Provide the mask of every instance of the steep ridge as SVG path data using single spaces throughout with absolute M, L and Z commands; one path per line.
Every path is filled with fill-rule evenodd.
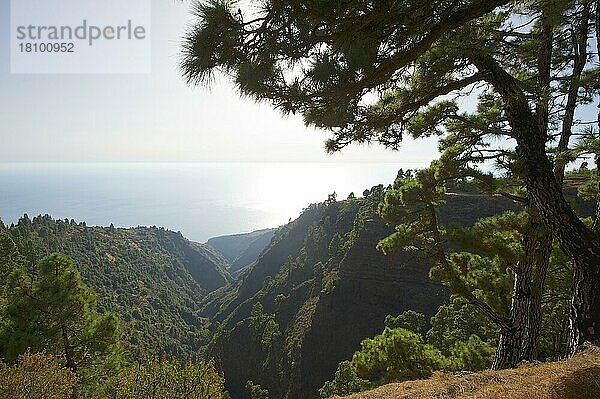
M 8 230 L 30 265 L 52 252 L 61 252 L 73 259 L 84 280 L 97 294 L 100 310 L 117 312 L 121 319 L 126 347 L 134 356 L 166 353 L 183 358 L 196 355 L 197 351 L 207 342 L 206 320 L 199 315 L 198 310 L 201 301 L 208 292 L 225 285 L 233 280 L 226 269 L 228 262 L 210 247 L 187 240 L 180 234 L 160 228 L 150 228 L 142 227 L 127 229 L 108 227 L 88 227 L 83 223 L 65 220 L 54 220 L 49 216 L 39 216 L 31 220 L 26 216 Z
M 233 274 L 238 274 L 243 269 L 255 261 L 270 243 L 277 229 L 272 229 L 256 237 L 248 246 L 231 264 L 229 271 Z
M 380 333 L 386 314 L 396 315 L 410 308 L 431 317 L 448 297 L 446 289 L 428 278 L 429 263 L 411 254 L 400 253 L 388 258 L 375 249 L 377 243 L 393 231 L 377 216 L 376 209 L 383 193 L 383 187 L 374 187 L 367 199 L 354 199 L 341 202 L 311 205 L 297 220 L 280 229 L 269 246 L 238 282 L 215 292 L 204 301 L 203 315 L 212 319 L 216 333 L 210 347 L 210 354 L 216 357 L 225 374 L 230 392 L 236 398 L 247 398 L 244 386 L 247 380 L 252 380 L 269 389 L 272 397 L 287 398 L 314 398 L 325 380 L 329 379 L 340 361 L 351 357 L 362 339 Z M 450 224 L 469 224 L 480 218 L 519 207 L 503 197 L 492 198 L 483 195 L 456 192 L 448 194 L 446 204 L 440 209 L 441 219 Z
M 324 211 L 316 206 L 310 206 L 294 221 L 278 229 L 269 245 L 259 257 L 254 265 L 243 273 L 237 282 L 211 293 L 203 302 L 202 314 L 213 321 L 219 323 L 228 317 L 233 318 L 232 312 L 239 306 L 253 297 L 262 287 L 268 277 L 275 276 L 289 257 L 294 256 L 304 246 L 304 239 L 310 227 L 322 217 Z

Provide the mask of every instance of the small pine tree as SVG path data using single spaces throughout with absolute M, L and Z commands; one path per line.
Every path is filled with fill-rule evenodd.
M 250 380 L 246 383 L 245 387 L 250 396 L 250 399 L 269 399 L 269 392 L 267 389 L 263 389 L 260 385 L 253 382 L 253 381 Z
M 359 377 L 355 366 L 349 361 L 344 361 L 339 364 L 332 381 L 327 381 L 319 391 L 320 397 L 326 399 L 336 395 L 343 396 L 350 395 L 350 394 L 367 390 L 374 386 L 370 382 Z
M 386 328 L 383 333 L 372 338 L 363 340 L 361 344 L 361 350 L 354 354 L 352 362 L 356 367 L 359 376 L 375 382 L 380 385 L 385 383 L 420 379 L 430 377 L 433 371 L 448 368 L 447 359 L 436 349 L 432 346 L 424 343 L 421 335 L 401 328 L 395 329 Z
M 392 329 L 401 328 L 411 331 L 418 334 L 423 334 L 425 327 L 425 316 L 421 313 L 416 312 L 411 310 L 408 310 L 395 317 L 390 315 L 387 316 L 384 321 L 385 327 Z
M 36 351 L 47 349 L 64 359 L 64 365 L 75 372 L 81 367 L 93 367 L 102 363 L 117 350 L 120 334 L 117 317 L 110 313 L 100 314 L 96 312 L 96 298 L 92 291 L 83 283 L 80 275 L 70 259 L 60 254 L 52 254 L 37 264 L 37 275 L 32 276 L 23 269 L 18 269 L 11 274 L 7 283 L 7 289 L 12 293 L 8 297 L 5 311 L 6 327 L 2 341 L 7 343 L 4 356 L 7 360 L 12 361 L 29 349 Z

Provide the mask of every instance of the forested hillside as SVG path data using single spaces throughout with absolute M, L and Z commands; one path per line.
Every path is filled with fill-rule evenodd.
M 44 257 L 54 252 L 64 253 L 73 260 L 83 279 L 96 293 L 100 310 L 114 312 L 120 317 L 125 347 L 136 357 L 164 353 L 183 358 L 195 355 L 208 338 L 204 320 L 198 312 L 202 300 L 207 293 L 228 283 L 232 279 L 227 271 L 228 262 L 211 247 L 189 241 L 180 234 L 160 228 L 141 227 L 129 229 L 119 229 L 111 227 L 88 227 L 83 223 L 65 220 L 55 220 L 48 216 L 39 216 L 31 219 L 24 215 L 17 224 L 6 229 L 17 245 L 20 253 L 25 257 L 30 269 Z
M 216 237 L 209 239 L 206 244 L 218 250 L 230 263 L 229 270 L 232 274 L 236 273 L 256 260 L 262 251 L 268 246 L 277 229 L 265 229 L 246 233 Z

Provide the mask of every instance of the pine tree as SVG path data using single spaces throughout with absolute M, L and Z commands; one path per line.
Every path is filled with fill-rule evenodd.
M 400 178 L 386 194 L 385 201 L 381 204 L 380 213 L 386 221 L 395 227 L 396 232 L 380 242 L 379 248 L 386 253 L 392 253 L 401 249 L 417 250 L 436 262 L 430 273 L 432 277 L 450 287 L 454 293 L 465 299 L 496 324 L 500 331 L 500 338 L 492 367 L 498 369 L 516 366 L 523 355 L 522 350 L 529 318 L 533 273 L 536 260 L 531 257 L 537 252 L 530 246 L 537 234 L 544 234 L 546 230 L 537 231 L 531 223 L 532 217 L 526 212 L 517 213 L 509 212 L 483 219 L 468 228 L 448 230 L 439 220 L 437 207 L 445 201 L 446 178 L 456 175 L 456 171 L 470 172 L 465 169 L 452 170 L 454 162 L 444 163 L 437 161 L 431 167 L 417 172 L 414 178 Z
M 60 254 L 52 254 L 38 263 L 35 275 L 30 275 L 25 269 L 18 269 L 9 276 L 6 287 L 10 294 L 7 298 L 5 317 L 7 326 L 1 341 L 6 344 L 4 357 L 10 361 L 29 350 L 36 352 L 46 350 L 53 354 L 63 358 L 66 367 L 76 372 L 81 368 L 90 368 L 101 364 L 111 355 L 117 351 L 120 333 L 117 319 L 112 313 L 100 314 L 96 312 L 96 298 L 89 288 L 82 282 L 81 277 L 70 259 Z

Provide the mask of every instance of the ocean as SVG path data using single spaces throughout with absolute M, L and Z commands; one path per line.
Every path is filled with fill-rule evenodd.
M 360 196 L 364 190 L 378 184 L 388 185 L 393 182 L 399 168 L 415 168 L 419 165 L 379 164 L 304 164 L 300 163 L 206 164 L 146 164 L 142 163 L 122 164 L 77 164 L 61 163 L 45 164 L 16 163 L 0 165 L 0 218 L 6 225 L 15 222 L 26 213 L 31 217 L 41 214 L 48 214 L 57 219 L 67 218 L 93 225 L 109 226 L 112 222 L 116 227 L 160 226 L 176 231 L 195 241 L 204 242 L 209 238 L 221 235 L 244 232 L 281 225 L 298 216 L 310 203 L 324 201 L 330 193 L 336 192 L 339 199 L 346 198 L 351 191 Z

